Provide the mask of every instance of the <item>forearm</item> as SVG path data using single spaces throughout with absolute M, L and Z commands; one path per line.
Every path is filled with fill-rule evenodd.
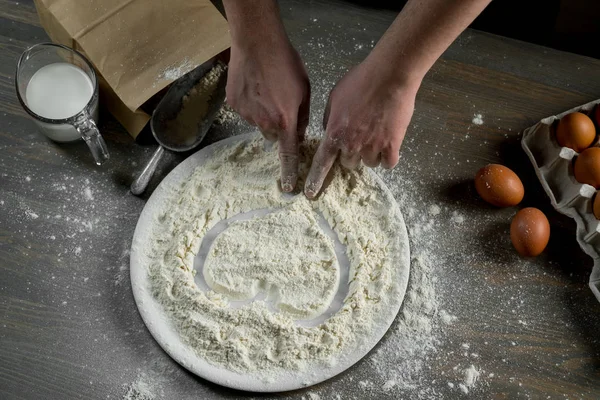
M 492 0 L 409 0 L 404 8 L 373 50 L 370 57 L 378 63 L 383 63 L 390 66 L 392 78 L 402 82 L 420 82 L 429 69 L 441 55 L 458 36 L 483 10 Z
M 287 37 L 281 20 L 277 3 L 275 0 L 223 0 L 223 2 L 231 33 L 233 44 L 236 46 L 251 47 L 259 45 L 268 45 Z

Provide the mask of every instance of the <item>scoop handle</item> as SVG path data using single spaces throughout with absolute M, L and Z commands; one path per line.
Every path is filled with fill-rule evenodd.
M 84 111 L 74 122 L 74 126 L 88 146 L 92 154 L 97 165 L 101 165 L 110 158 L 107 146 L 97 127 L 97 125 L 87 111 Z
M 161 146 L 159 146 L 146 166 L 138 177 L 131 185 L 130 189 L 132 194 L 137 196 L 142 194 L 148 186 L 150 180 L 154 174 L 159 161 L 164 153 L 164 148 Z

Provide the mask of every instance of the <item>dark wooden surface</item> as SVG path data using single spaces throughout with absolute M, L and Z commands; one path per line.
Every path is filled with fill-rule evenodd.
M 475 398 L 600 398 L 600 306 L 586 285 L 593 263 L 577 246 L 573 221 L 553 211 L 520 148 L 519 132 L 541 119 L 600 97 L 600 61 L 474 31 L 465 32 L 427 75 L 418 96 L 415 113 L 396 172 L 384 174 L 413 228 L 434 204 L 442 209 L 430 236 L 415 241 L 412 252 L 432 249 L 439 305 L 459 318 L 452 326 L 437 326 L 439 343 L 425 362 L 421 385 L 435 389 L 384 392 L 368 357 L 343 374 L 309 390 L 324 398 L 414 398 L 435 392 L 435 398 L 456 398 L 463 395 L 447 383 L 462 381 L 454 366 L 474 364 L 483 371 L 482 378 L 468 396 Z M 47 40 L 31 1 L 0 0 L 0 399 L 122 398 L 139 377 L 153 382 L 156 398 L 238 398 L 252 396 L 211 385 L 180 368 L 157 346 L 141 321 L 131 294 L 128 271 L 128 251 L 135 224 L 146 199 L 130 195 L 128 185 L 155 147 L 135 143 L 110 116 L 104 114 L 100 125 L 111 151 L 111 162 L 100 168 L 94 166 L 83 143 L 57 146 L 43 138 L 18 104 L 14 91 L 14 71 L 17 58 L 26 46 Z M 328 90 L 345 70 L 361 60 L 394 17 L 393 11 L 368 9 L 339 1 L 281 1 L 283 15 L 292 40 L 306 60 L 313 84 L 312 130 L 317 132 Z M 544 209 L 552 223 L 552 240 L 545 254 L 531 261 L 517 258 L 508 240 L 508 226 L 515 209 L 496 210 L 479 201 L 470 182 L 477 169 L 490 161 L 509 164 L 523 179 L 528 191 L 523 204 Z M 243 125 L 212 130 L 206 143 L 249 129 Z M 184 156 L 167 156 L 150 189 Z M 368 379 L 378 387 L 370 391 L 361 390 L 357 382 Z M 478 358 L 462 355 L 461 343 L 469 343 Z M 271 397 L 303 398 L 306 390 Z M 482 113 L 484 125 L 473 125 L 473 115 Z M 465 217 L 463 224 L 452 223 L 451 213 Z

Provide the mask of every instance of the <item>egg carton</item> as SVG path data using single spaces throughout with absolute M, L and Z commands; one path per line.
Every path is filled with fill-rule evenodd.
M 575 219 L 577 226 L 576 235 L 578 243 L 585 253 L 592 257 L 594 261 L 594 266 L 589 281 L 589 287 L 600 302 L 600 221 L 595 218 L 592 211 L 592 206 L 596 189 L 590 185 L 579 183 L 574 177 L 573 164 L 579 153 L 569 148 L 559 146 L 554 133 L 557 121 L 567 114 L 577 111 L 584 113 L 594 120 L 593 116 L 594 108 L 600 103 L 600 99 L 544 119 L 523 132 L 521 144 L 523 149 L 527 154 L 544 189 L 549 197 L 554 208 L 559 212 Z M 597 139 L 592 146 L 599 146 Z

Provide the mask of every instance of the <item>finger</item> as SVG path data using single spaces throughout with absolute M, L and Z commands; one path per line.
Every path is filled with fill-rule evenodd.
M 338 152 L 338 148 L 332 145 L 326 137 L 320 144 L 314 157 L 306 182 L 304 190 L 306 196 L 310 199 L 315 198 L 321 189 L 324 181 L 337 157 Z
M 346 168 L 350 169 L 354 169 L 359 165 L 361 158 L 360 153 L 355 152 L 355 153 L 346 152 L 342 151 L 340 157 L 340 163 Z
M 387 169 L 393 169 L 397 164 L 399 160 L 399 149 L 392 147 L 387 147 L 381 154 L 381 166 Z
M 259 130 L 266 140 L 273 142 L 277 141 L 279 136 L 279 132 L 278 125 L 276 119 L 271 112 L 262 107 L 258 107 L 249 112 L 246 117 L 250 117 L 255 123 Z
M 279 155 L 281 167 L 281 187 L 284 192 L 291 192 L 296 185 L 298 172 L 299 144 L 299 138 L 297 132 L 297 125 L 295 117 L 290 123 L 288 131 L 284 132 L 279 135 Z
M 364 164 L 369 167 L 374 168 L 378 166 L 379 166 L 381 159 L 381 154 L 379 151 L 371 149 L 366 149 L 360 153 Z

